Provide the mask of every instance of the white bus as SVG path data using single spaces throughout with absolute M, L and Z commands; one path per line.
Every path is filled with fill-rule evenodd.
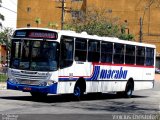
M 150 89 L 154 87 L 155 65 L 155 55 L 156 51 L 154 45 L 134 42 L 121 40 L 117 38 L 111 37 L 102 37 L 94 35 L 89 35 L 85 32 L 79 33 L 72 31 L 56 30 L 37 28 L 22 28 L 16 30 L 13 35 L 12 40 L 11 56 L 10 61 L 10 66 L 8 72 L 7 89 L 18 90 L 26 92 L 30 92 L 32 96 L 41 96 L 49 94 L 65 94 L 72 93 L 76 96 L 79 97 L 87 93 L 101 92 L 104 93 L 111 92 L 122 93 L 127 97 L 131 97 L 134 90 Z

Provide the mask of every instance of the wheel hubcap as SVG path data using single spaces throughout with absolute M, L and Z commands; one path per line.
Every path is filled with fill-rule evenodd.
M 78 87 L 76 87 L 74 91 L 74 95 L 79 97 L 81 93 L 80 88 Z
M 132 90 L 130 88 L 127 93 L 128 97 L 129 96 L 132 94 Z

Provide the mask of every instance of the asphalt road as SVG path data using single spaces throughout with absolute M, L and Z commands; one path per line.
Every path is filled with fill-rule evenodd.
M 160 114 L 160 80 L 155 81 L 155 85 L 154 89 L 148 90 L 146 90 L 134 91 L 133 96 L 132 98 L 128 99 L 120 97 L 114 94 L 91 94 L 85 95 L 81 101 L 77 101 L 72 95 L 49 95 L 47 98 L 43 99 L 33 99 L 29 93 L 25 93 L 18 91 L 4 90 L 0 90 L 0 115 L 1 113 L 0 119 L 6 120 L 8 118 L 13 120 L 39 120 L 43 119 L 48 120 L 52 119 L 61 120 L 59 119 L 66 120 L 82 120 L 80 119 L 87 120 L 98 120 L 103 119 L 101 120 L 125 119 L 136 119 L 140 118 L 140 117 L 144 119 L 145 115 L 152 115 L 150 119 L 157 117 L 157 114 Z M 119 116 L 119 115 L 123 115 L 124 116 Z M 147 118 L 149 117 L 151 116 L 147 116 Z M 139 116 L 142 115 L 144 116 Z

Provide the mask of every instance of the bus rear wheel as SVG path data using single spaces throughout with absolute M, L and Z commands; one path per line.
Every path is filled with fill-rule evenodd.
M 131 82 L 129 81 L 126 86 L 126 88 L 124 92 L 124 97 L 127 98 L 131 98 L 132 96 L 133 91 L 134 87 L 133 82 Z

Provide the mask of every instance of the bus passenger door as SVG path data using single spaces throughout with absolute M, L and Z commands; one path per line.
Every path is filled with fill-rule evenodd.
M 63 36 L 61 37 L 60 50 L 60 59 L 59 64 L 60 68 L 59 73 L 59 79 L 58 92 L 61 93 L 69 93 L 73 92 L 73 84 L 72 86 L 73 78 L 73 73 L 74 69 L 73 65 L 73 61 L 74 45 L 74 39 L 73 37 Z

